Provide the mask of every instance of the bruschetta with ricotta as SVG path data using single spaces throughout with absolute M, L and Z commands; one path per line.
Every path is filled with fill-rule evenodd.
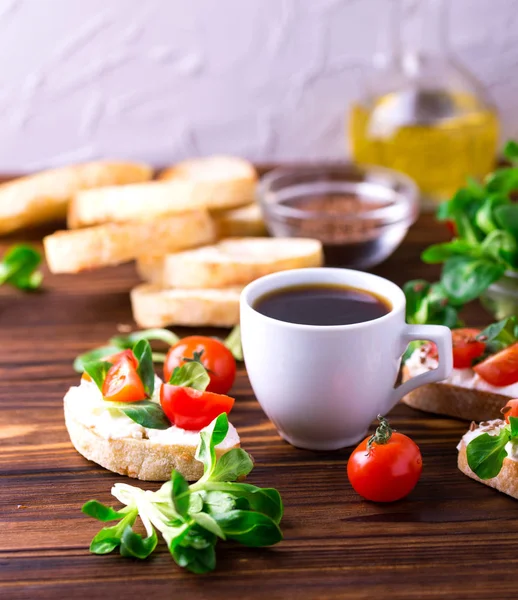
M 478 425 L 473 421 L 469 430 L 462 438 L 457 447 L 458 453 L 458 467 L 465 475 L 518 499 L 518 400 L 512 398 L 503 409 L 501 418 L 482 422 Z
M 452 330 L 454 368 L 450 376 L 444 381 L 420 387 L 405 396 L 402 401 L 415 408 L 425 411 L 473 421 L 484 421 L 498 418 L 502 408 L 510 398 L 518 397 L 518 329 L 515 316 L 489 326 L 483 331 L 477 329 L 456 329 Z M 438 366 L 437 348 L 431 343 L 423 343 L 412 352 L 403 365 L 403 382 Z
M 195 452 L 200 440 L 200 431 L 224 412 L 228 415 L 235 401 L 228 396 L 206 391 L 211 379 L 201 362 L 192 361 L 174 370 L 169 382 L 164 383 L 154 373 L 149 342 L 141 339 L 133 348 L 95 362 L 87 363 L 80 384 L 69 389 L 64 398 L 65 423 L 72 443 L 76 450 L 86 458 L 113 472 L 148 481 L 166 481 L 174 468 L 190 481 L 198 480 L 203 473 L 203 464 L 196 460 Z M 240 440 L 236 429 L 230 424 L 226 436 L 216 447 L 216 455 L 220 456 L 232 448 L 239 447 Z

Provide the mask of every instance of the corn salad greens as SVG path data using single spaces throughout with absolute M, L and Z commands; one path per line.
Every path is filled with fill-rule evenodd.
M 448 297 L 459 303 L 465 303 L 475 299 L 508 270 L 518 270 L 518 205 L 511 200 L 511 192 L 518 190 L 518 143 L 509 141 L 505 149 L 506 158 L 511 161 L 512 166 L 498 169 L 487 177 L 482 185 L 471 179 L 465 188 L 460 189 L 452 199 L 440 206 L 438 214 L 438 219 L 452 221 L 457 236 L 450 242 L 430 246 L 422 254 L 423 261 L 430 263 L 444 263 L 441 280 Z
M 133 347 L 135 343 L 141 340 L 154 341 L 159 341 L 171 346 L 175 345 L 180 339 L 177 335 L 168 329 L 155 328 L 135 332 L 125 335 L 120 335 L 112 337 L 106 345 L 98 347 L 92 350 L 77 356 L 74 362 L 73 367 L 76 372 L 80 373 L 84 372 L 87 363 L 101 360 L 103 358 Z M 242 361 L 243 357 L 241 345 L 240 327 L 237 325 L 223 342 L 231 352 L 236 360 Z M 166 354 L 161 352 L 152 352 L 153 363 L 161 363 L 165 362 Z
M 218 539 L 235 541 L 247 546 L 259 547 L 274 545 L 283 539 L 279 526 L 283 513 L 282 501 L 277 489 L 263 488 L 235 481 L 249 474 L 253 467 L 252 458 L 241 448 L 233 448 L 217 459 L 215 447 L 224 440 L 228 431 L 228 415 L 222 414 L 200 433 L 201 438 L 195 456 L 204 466 L 204 474 L 198 482 L 189 485 L 180 473 L 173 471 L 170 479 L 156 493 L 123 483 L 114 484 L 111 492 L 125 507 L 117 511 L 94 500 L 85 503 L 82 512 L 101 521 L 119 521 L 116 525 L 104 528 L 91 540 L 90 551 L 96 554 L 107 554 L 119 548 L 121 556 L 145 559 L 155 550 L 158 542 L 157 530 L 164 540 L 174 560 L 178 565 L 198 574 L 212 571 L 216 565 L 215 547 Z M 146 531 L 146 538 L 132 530 L 139 516 Z
M 41 255 L 34 247 L 24 244 L 18 244 L 10 247 L 6 252 L 0 262 L 0 285 L 5 284 L 9 284 L 22 290 L 27 291 L 34 290 L 40 287 L 43 277 L 42 273 L 38 269 L 41 262 Z
M 454 232 L 454 237 L 450 242 L 435 244 L 425 249 L 421 256 L 425 263 L 443 263 L 440 283 L 431 284 L 421 280 L 409 282 L 405 287 L 408 305 L 406 318 L 413 323 L 428 323 L 443 324 L 452 327 L 459 326 L 458 313 L 466 303 L 476 299 L 507 272 L 518 272 L 518 203 L 513 202 L 512 194 L 518 192 L 518 142 L 509 141 L 504 150 L 505 157 L 512 165 L 497 169 L 488 175 L 482 183 L 469 179 L 466 186 L 462 188 L 448 201 L 439 206 L 437 218 L 448 223 Z

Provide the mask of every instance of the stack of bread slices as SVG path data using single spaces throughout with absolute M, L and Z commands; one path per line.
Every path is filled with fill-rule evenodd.
M 43 241 L 49 269 L 55 273 L 72 273 L 136 260 L 138 272 L 145 282 L 132 290 L 131 298 L 135 322 L 142 327 L 159 327 L 171 325 L 204 326 L 231 326 L 239 322 L 239 294 L 244 285 L 265 274 L 293 268 L 320 266 L 322 262 L 321 243 L 311 239 L 284 239 L 261 237 L 266 233 L 260 210 L 255 201 L 257 177 L 254 167 L 242 158 L 215 156 L 182 162 L 162 172 L 157 180 L 151 180 L 152 170 L 145 165 L 127 164 L 129 176 L 114 178 L 105 185 L 78 185 L 62 193 L 61 211 L 68 192 L 67 213 L 68 229 L 47 236 Z

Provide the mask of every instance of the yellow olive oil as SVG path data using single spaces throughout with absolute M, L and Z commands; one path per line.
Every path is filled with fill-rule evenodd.
M 365 105 L 354 105 L 351 111 L 349 125 L 349 137 L 354 160 L 359 163 L 382 165 L 406 173 L 416 181 L 424 197 L 423 204 L 431 206 L 449 197 L 460 187 L 464 185 L 468 176 L 481 178 L 494 168 L 499 132 L 498 117 L 492 109 L 482 104 L 473 96 L 442 91 L 414 92 L 407 90 L 382 96 Z

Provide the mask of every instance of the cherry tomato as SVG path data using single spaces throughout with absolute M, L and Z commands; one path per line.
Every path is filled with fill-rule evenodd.
M 518 399 L 512 399 L 507 402 L 507 404 L 502 408 L 501 412 L 505 415 L 505 420 L 508 424 L 510 417 L 518 418 Z
M 496 387 L 504 387 L 518 382 L 518 341 L 512 345 L 497 353 L 489 357 L 485 360 L 474 367 L 475 372 L 485 381 Z
M 406 435 L 392 431 L 386 420 L 379 416 L 380 424 L 374 435 L 363 440 L 352 453 L 347 464 L 347 472 L 349 480 L 356 492 L 368 500 L 376 502 L 390 502 L 398 500 L 409 494 L 415 486 L 420 477 L 422 469 L 422 457 L 418 446 Z
M 160 393 L 160 403 L 166 415 L 172 423 L 181 428 L 189 430 L 200 430 L 208 425 L 221 414 L 230 412 L 234 403 L 234 399 L 228 396 L 169 384 L 163 384 Z
M 474 359 L 484 354 L 485 346 L 484 342 L 475 339 L 480 334 L 480 330 L 472 328 L 461 328 L 452 330 L 453 360 L 453 364 L 454 368 L 459 369 L 470 368 Z M 426 356 L 434 359 L 438 358 L 437 346 L 432 342 L 427 342 L 423 345 L 422 349 Z
M 167 355 L 164 366 L 164 381 L 168 382 L 175 368 L 199 357 L 199 360 L 207 370 L 210 377 L 210 382 L 207 391 L 225 395 L 231 388 L 234 382 L 236 373 L 236 362 L 230 350 L 221 342 L 213 338 L 202 336 L 189 336 L 181 340 L 170 349 Z
M 474 359 L 482 355 L 485 349 L 485 343 L 476 339 L 481 330 L 471 328 L 452 329 L 453 357 L 453 364 L 454 368 L 459 369 L 470 368 Z
M 131 349 L 127 349 L 120 352 L 102 358 L 101 360 L 105 362 L 109 362 L 112 364 L 116 364 L 124 357 L 128 358 L 137 369 L 138 365 L 138 362 L 132 350 Z M 91 377 L 84 371 L 81 378 L 87 381 L 91 381 Z
M 146 399 L 146 395 L 143 383 L 137 372 L 134 361 L 124 355 L 120 360 L 109 369 L 102 387 L 102 393 L 105 399 L 116 402 L 133 402 Z

